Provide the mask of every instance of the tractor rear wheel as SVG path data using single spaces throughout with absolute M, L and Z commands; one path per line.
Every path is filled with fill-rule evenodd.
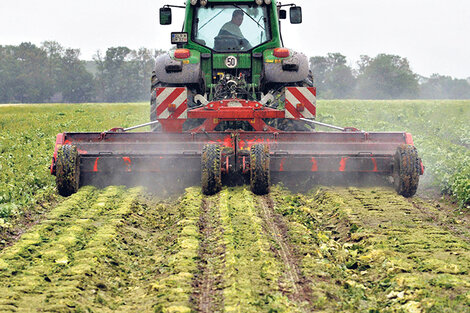
M 217 193 L 221 190 L 222 183 L 221 176 L 221 150 L 219 146 L 214 144 L 209 144 L 204 146 L 202 153 L 201 164 L 201 180 L 202 190 L 203 194 L 208 195 L 213 195 Z
M 419 182 L 419 178 L 421 171 L 421 162 L 418 156 L 417 150 L 414 146 L 408 145 L 402 145 L 398 147 L 394 158 L 394 171 L 393 175 L 394 181 L 394 186 L 398 194 L 408 198 L 415 195 L 418 187 Z
M 61 196 L 67 197 L 77 192 L 79 188 L 80 178 L 80 157 L 78 151 L 76 147 L 71 145 L 64 145 L 58 149 L 56 163 L 56 183 L 58 191 Z
M 270 185 L 270 162 L 269 149 L 266 145 L 258 144 L 251 147 L 250 158 L 250 173 L 251 189 L 254 194 L 260 195 L 264 195 L 269 193 Z

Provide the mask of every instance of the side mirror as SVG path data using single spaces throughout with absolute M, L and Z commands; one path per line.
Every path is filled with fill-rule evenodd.
M 279 13 L 279 18 L 280 20 L 287 19 L 287 11 L 285 10 L 280 10 Z
M 165 8 L 160 8 L 160 24 L 163 25 L 170 25 L 172 22 L 172 12 L 171 8 L 163 7 Z
M 295 6 L 297 7 L 291 7 L 290 10 L 290 20 L 292 24 L 301 24 L 302 22 L 302 9 L 303 8 Z

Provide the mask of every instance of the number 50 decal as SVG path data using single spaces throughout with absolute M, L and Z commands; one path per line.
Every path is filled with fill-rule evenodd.
M 234 68 L 238 65 L 238 61 L 236 57 L 234 56 L 228 56 L 225 61 L 225 65 L 229 68 Z

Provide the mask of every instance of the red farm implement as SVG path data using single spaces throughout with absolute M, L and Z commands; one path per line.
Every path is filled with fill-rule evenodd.
M 354 174 L 392 177 L 397 192 L 405 196 L 411 196 L 415 193 L 423 167 L 414 147 L 411 135 L 406 133 L 370 133 L 351 128 L 344 129 L 316 122 L 312 119 L 316 113 L 314 88 L 304 87 L 286 88 L 286 101 L 284 110 L 270 108 L 257 101 L 234 99 L 211 102 L 196 108 L 188 109 L 186 88 L 157 88 L 157 123 L 161 125 L 161 131 L 140 133 L 117 129 L 102 133 L 64 133 L 58 135 L 51 172 L 57 176 L 58 189 L 62 195 L 73 194 L 81 184 L 107 184 L 121 182 L 137 184 L 154 180 L 188 177 L 200 179 L 205 194 L 213 194 L 219 191 L 224 181 L 249 181 L 253 191 L 258 194 L 269 193 L 270 176 L 278 177 L 287 176 L 336 177 L 346 180 Z M 270 125 L 286 121 L 337 128 L 336 132 L 317 132 L 312 128 L 308 131 L 282 131 Z M 249 124 L 252 130 L 229 129 L 217 130 L 223 124 L 233 122 Z M 190 120 L 198 121 L 198 125 L 189 130 L 182 130 Z

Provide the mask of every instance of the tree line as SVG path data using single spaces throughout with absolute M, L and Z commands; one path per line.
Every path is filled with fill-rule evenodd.
M 37 103 L 60 102 L 70 103 L 93 102 L 128 102 L 149 100 L 150 80 L 156 57 L 166 51 L 142 48 L 135 51 L 126 47 L 111 47 L 104 54 L 98 51 L 91 62 L 80 60 L 80 49 L 65 48 L 55 41 L 46 41 L 39 46 L 29 43 L 23 43 L 17 46 L 10 45 L 0 46 L 0 103 Z M 413 72 L 407 59 L 396 55 L 380 54 L 376 57 L 362 56 L 355 69 L 349 65 L 345 56 L 339 53 L 330 53 L 326 56 L 316 56 L 309 59 L 320 98 L 398 99 L 470 99 L 470 80 L 460 79 L 435 74 L 430 77 L 423 77 Z
M 373 58 L 368 56 L 361 56 L 356 69 L 347 64 L 347 60 L 345 56 L 339 53 L 330 53 L 326 56 L 318 56 L 310 58 L 311 67 L 320 98 L 334 98 L 345 99 L 349 98 L 364 99 L 470 99 L 470 77 L 466 79 L 458 79 L 438 74 L 434 74 L 430 77 L 421 76 L 413 72 L 407 59 L 396 55 L 380 54 Z
M 126 47 L 114 47 L 107 49 L 106 53 L 97 52 L 92 61 L 84 61 L 80 59 L 80 49 L 65 48 L 55 41 L 46 41 L 39 46 L 29 43 L 23 43 L 17 46 L 0 46 L 0 103 L 38 103 L 59 102 L 72 103 L 95 102 L 121 102 L 144 101 L 149 100 L 150 90 L 150 80 L 154 66 L 156 57 L 165 52 L 160 50 L 153 50 L 142 48 L 138 50 L 132 50 Z

